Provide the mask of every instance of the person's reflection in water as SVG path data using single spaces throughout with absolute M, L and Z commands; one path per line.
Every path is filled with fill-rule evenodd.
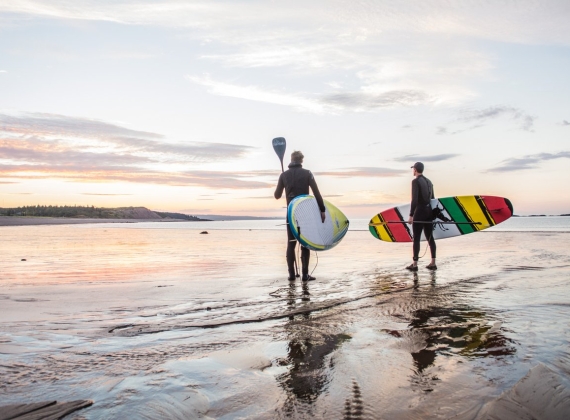
M 298 325 L 289 342 L 287 359 L 283 362 L 288 365 L 289 370 L 276 379 L 287 393 L 287 399 L 284 406 L 285 413 L 298 413 L 305 410 L 309 414 L 312 410 L 311 406 L 321 394 L 329 380 L 330 371 L 334 366 L 333 359 L 329 357 L 342 343 L 351 338 L 345 334 L 329 335 L 322 335 L 311 329 L 303 329 L 302 325 Z M 309 320 L 309 315 L 304 315 L 305 319 L 301 322 Z M 298 316 L 295 321 L 299 322 Z
M 302 296 L 301 300 L 304 302 L 308 302 L 310 301 L 310 297 L 309 287 L 307 282 L 303 282 L 302 285 Z
M 433 287 L 437 286 L 436 285 L 437 276 L 436 271 L 430 271 L 429 273 L 430 281 L 430 285 Z
M 416 352 L 411 353 L 414 362 L 416 374 L 419 375 L 417 379 L 421 379 L 422 374 L 425 369 L 434 364 L 436 356 L 435 350 L 428 350 L 434 343 L 431 341 L 435 338 L 428 334 L 422 335 L 422 339 L 425 339 L 425 348 Z M 417 300 L 419 305 L 422 305 L 422 301 L 426 299 L 433 299 L 435 304 L 438 299 L 436 287 L 436 272 L 432 270 L 429 274 L 430 278 L 430 290 L 420 289 L 420 278 L 417 272 L 413 272 L 414 282 L 412 297 Z M 419 310 L 412 312 L 413 317 L 409 325 L 412 331 L 420 331 L 425 334 L 423 327 L 427 324 L 432 315 L 429 309 L 424 310 Z
M 292 306 L 296 304 L 299 297 L 297 291 L 297 284 L 291 281 L 287 290 L 287 305 Z M 309 286 L 308 282 L 302 282 L 301 286 L 301 290 L 300 297 L 301 302 L 310 302 L 310 297 Z
M 296 286 L 294 282 L 289 282 L 289 287 L 287 291 L 287 305 L 291 306 L 295 305 L 296 299 Z
M 418 290 L 420 286 L 419 280 L 419 276 L 417 272 L 413 272 L 413 288 L 414 290 Z M 435 271 L 430 271 L 429 273 L 430 281 L 430 285 L 435 288 L 436 284 L 437 275 Z
M 351 338 L 344 334 L 326 334 L 326 325 L 319 325 L 322 319 L 314 320 L 309 312 L 300 315 L 290 316 L 290 320 L 285 327 L 289 342 L 288 344 L 287 357 L 281 360 L 278 364 L 288 367 L 288 371 L 277 377 L 277 381 L 287 394 L 287 399 L 283 408 L 286 414 L 299 414 L 304 411 L 303 415 L 308 415 L 312 410 L 312 404 L 323 391 L 327 383 L 330 370 L 334 365 L 329 356 L 345 341 Z M 302 308 L 310 299 L 309 285 L 304 281 L 301 286 L 301 293 L 298 294 L 295 287 L 290 288 L 287 300 L 287 304 L 289 308 L 297 303 L 303 303 L 298 307 Z

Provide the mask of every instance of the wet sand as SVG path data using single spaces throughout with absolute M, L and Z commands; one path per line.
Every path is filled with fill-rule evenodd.
M 0 340 L 0 388 L 4 405 L 46 400 L 95 400 L 93 405 L 79 413 L 86 418 L 379 418 L 392 419 L 565 418 L 570 409 L 570 298 L 568 233 L 550 232 L 484 232 L 438 242 L 438 272 L 409 273 L 402 268 L 409 262 L 410 245 L 380 243 L 367 232 L 350 232 L 338 248 L 320 254 L 314 283 L 286 282 L 284 232 L 213 230 L 207 236 L 189 228 L 80 226 L 3 227 Z

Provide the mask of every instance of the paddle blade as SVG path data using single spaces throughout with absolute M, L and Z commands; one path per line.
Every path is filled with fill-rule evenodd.
M 275 151 L 280 160 L 283 171 L 283 159 L 285 154 L 286 146 L 286 142 L 285 138 L 281 137 L 277 137 L 272 140 L 272 144 Z
M 272 140 L 272 144 L 274 149 L 276 153 L 280 159 L 282 161 L 285 154 L 286 146 L 286 142 L 285 138 L 281 137 L 277 137 Z

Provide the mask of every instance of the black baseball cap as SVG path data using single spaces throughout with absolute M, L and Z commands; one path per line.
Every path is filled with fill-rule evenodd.
M 415 168 L 417 172 L 422 173 L 423 173 L 424 168 L 424 164 L 421 162 L 417 162 L 410 168 Z

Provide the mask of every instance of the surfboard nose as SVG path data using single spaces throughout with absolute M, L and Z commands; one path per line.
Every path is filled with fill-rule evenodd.
M 511 201 L 508 199 L 506 198 L 504 199 L 507 206 L 510 211 L 511 215 L 515 214 L 514 213 L 513 207 Z

